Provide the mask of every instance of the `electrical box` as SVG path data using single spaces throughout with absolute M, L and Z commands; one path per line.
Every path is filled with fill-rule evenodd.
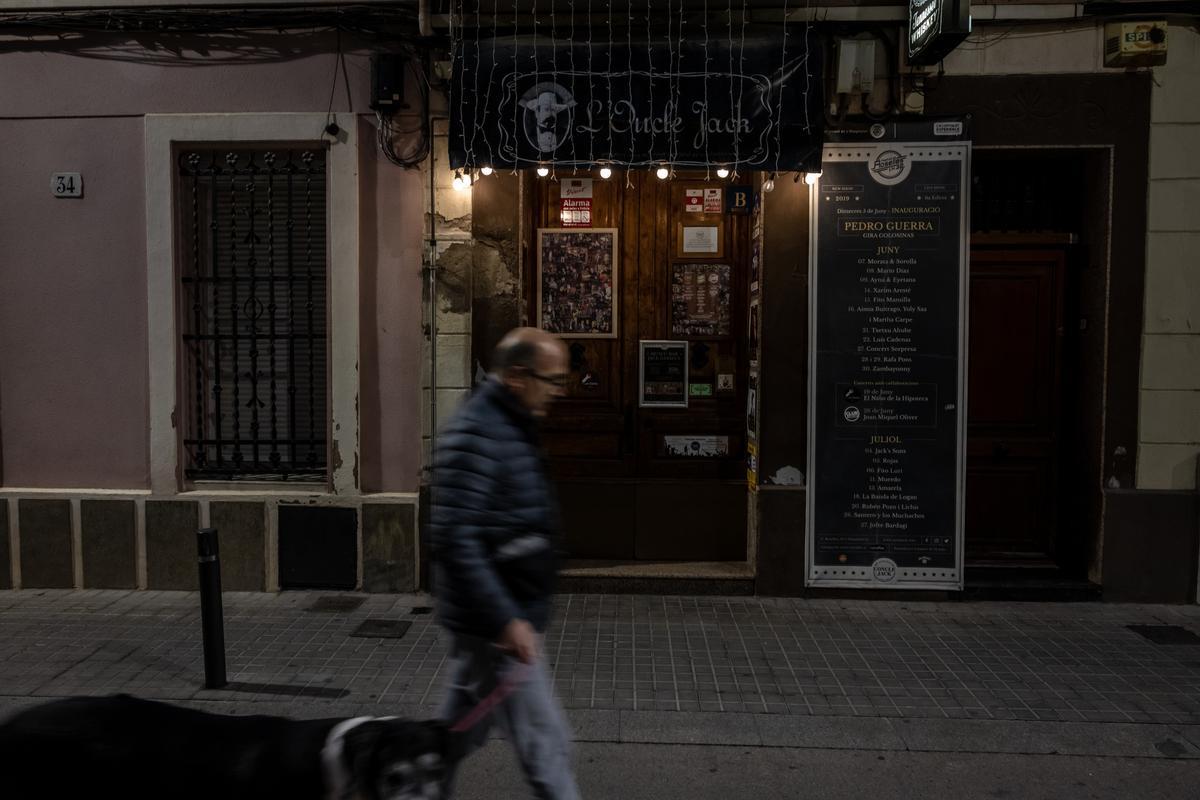
M 1167 22 L 1163 20 L 1131 22 L 1126 21 L 1105 23 L 1104 30 L 1105 50 L 1104 63 L 1106 67 L 1145 67 L 1165 64 L 1167 57 Z
M 866 94 L 872 92 L 875 79 L 875 41 L 871 39 L 840 39 L 837 43 L 836 78 L 835 92 L 850 94 Z
M 370 60 L 371 68 L 371 91 L 370 108 L 381 113 L 389 113 L 408 107 L 404 100 L 405 57 L 395 54 L 380 53 L 372 55 Z

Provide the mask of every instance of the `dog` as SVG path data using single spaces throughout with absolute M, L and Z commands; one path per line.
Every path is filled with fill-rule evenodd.
M 0 768 L 5 796 L 15 800 L 99 796 L 152 800 L 252 800 L 440 800 L 442 783 L 454 757 L 456 736 L 441 722 L 368 717 L 303 721 L 270 716 L 233 716 L 210 713 L 125 695 L 62 699 L 20 711 L 0 726 Z

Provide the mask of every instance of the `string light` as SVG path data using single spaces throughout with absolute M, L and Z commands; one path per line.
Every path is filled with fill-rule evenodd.
M 452 181 L 452 186 L 455 191 L 463 191 L 469 184 L 469 180 L 465 180 L 462 172 L 456 171 Z
M 611 168 L 605 166 L 600 169 L 599 173 L 601 178 L 606 180 L 611 178 L 612 172 Z
M 493 0 L 492 16 L 491 57 L 491 62 L 484 103 L 482 107 L 483 113 L 478 125 L 482 128 L 486 128 L 488 121 L 487 117 L 490 107 L 490 96 L 492 87 L 495 82 L 495 72 L 497 64 L 496 53 L 499 27 L 498 14 L 498 0 Z M 491 138 L 485 134 L 485 142 L 487 146 L 489 155 L 488 159 L 489 163 L 496 163 L 496 158 L 492 146 Z M 486 167 L 485 175 L 491 174 L 491 167 Z M 477 26 L 480 20 L 476 19 Z
M 729 169 L 723 166 L 717 169 L 716 173 L 719 178 L 723 179 L 728 177 L 730 173 Z
M 539 177 L 545 177 L 549 175 L 549 168 L 545 166 L 539 166 L 537 169 L 537 173 Z
M 647 65 L 646 82 L 649 104 L 653 114 L 656 108 L 654 94 L 654 83 L 655 79 L 654 60 L 652 45 L 652 30 L 650 12 L 651 3 L 647 2 L 646 7 L 646 31 Z M 656 138 L 655 127 L 651 125 L 650 140 L 643 158 L 652 158 L 656 148 Z M 668 19 L 668 44 L 669 46 L 670 27 Z
M 493 172 L 492 167 L 488 166 L 483 166 L 480 171 L 481 171 L 482 175 L 486 176 L 490 176 Z
M 705 125 L 712 112 L 709 103 L 708 87 L 709 83 L 709 43 L 708 10 L 707 0 L 704 0 L 702 16 L 703 42 L 703 52 L 704 56 L 703 71 L 704 75 L 703 86 L 703 114 L 700 124 Z M 709 153 L 709 134 L 705 131 L 704 140 L 706 180 L 710 177 L 711 159 Z
M 773 171 L 763 183 L 761 189 L 763 193 L 768 193 L 774 190 L 775 184 L 775 174 Z
M 482 62 L 480 45 L 481 39 L 479 20 L 481 14 L 480 7 L 482 0 L 476 1 L 475 25 L 474 62 L 472 70 L 472 89 L 471 96 L 477 99 L 480 92 L 479 85 L 479 69 Z M 466 147 L 467 167 L 474 167 L 477 163 L 474 148 L 476 138 L 481 126 L 477 124 L 471 124 L 471 132 L 470 139 L 465 142 Z M 465 27 L 466 9 L 465 2 L 460 9 L 459 22 L 461 49 L 465 53 L 467 49 L 467 41 L 461 30 Z M 468 69 L 465 57 L 461 71 L 465 73 Z M 465 102 L 466 86 L 460 86 Z M 462 118 L 466 124 L 465 108 L 464 104 Z M 469 186 L 470 179 L 468 174 L 467 182 Z M 472 108 L 472 117 L 474 117 L 474 108 Z M 484 109 L 488 108 L 485 101 Z M 461 82 L 465 84 L 465 79 Z
M 817 171 L 811 171 L 806 173 L 805 178 L 806 185 L 816 185 L 822 174 L 819 170 Z
M 669 177 L 670 173 L 669 169 L 665 166 L 660 166 L 656 172 L 657 177 L 661 180 L 665 180 Z

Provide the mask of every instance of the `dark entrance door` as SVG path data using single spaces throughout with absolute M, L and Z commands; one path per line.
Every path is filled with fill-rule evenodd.
M 1060 412 L 1065 254 L 1064 249 L 973 249 L 971 254 L 969 375 L 968 396 L 969 427 L 966 496 L 966 558 L 973 563 L 1051 562 L 1056 555 L 1057 505 L 1059 474 Z
M 688 189 L 726 188 L 724 182 L 703 180 L 703 175 L 665 181 L 647 173 L 635 172 L 593 182 L 592 227 L 618 229 L 618 337 L 611 339 L 566 339 L 572 361 L 569 391 L 547 421 L 544 440 L 563 508 L 567 550 L 574 559 L 743 561 L 746 556 L 745 405 L 748 370 L 747 321 L 749 217 L 684 210 Z M 639 340 L 687 339 L 690 343 L 690 383 L 697 387 L 686 409 L 639 409 Z M 724 332 L 689 335 L 672 322 L 672 282 L 727 274 L 729 316 Z M 534 181 L 531 242 L 537 243 L 536 228 L 560 228 L 560 182 L 544 179 Z M 719 255 L 684 255 L 679 239 L 684 224 L 718 228 Z M 699 437 L 725 450 L 725 455 L 687 456 L 676 454 L 683 439 Z M 537 246 L 529 253 L 526 292 L 532 319 L 536 319 Z

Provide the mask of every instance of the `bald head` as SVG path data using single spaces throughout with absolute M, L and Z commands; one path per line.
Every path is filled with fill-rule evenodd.
M 563 395 L 568 375 L 566 347 L 560 339 L 537 328 L 525 327 L 512 330 L 503 337 L 493 353 L 492 371 L 535 417 L 545 417 L 551 401 Z
M 540 329 L 531 327 L 524 327 L 511 330 L 503 337 L 494 350 L 492 361 L 492 372 L 502 376 L 516 368 L 531 370 L 538 370 L 540 357 L 552 355 L 565 349 L 561 341 L 556 337 Z

